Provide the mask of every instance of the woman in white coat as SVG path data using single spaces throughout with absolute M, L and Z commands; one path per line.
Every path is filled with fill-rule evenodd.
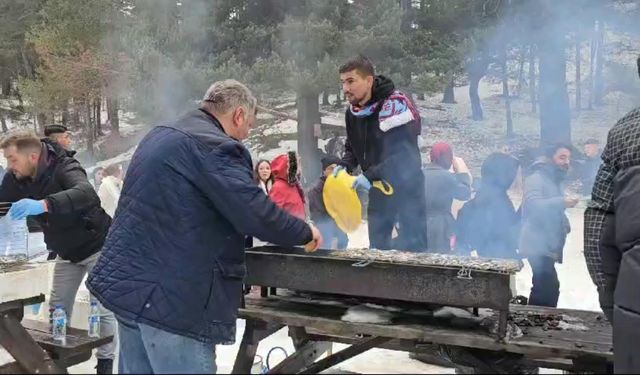
M 104 177 L 98 191 L 98 195 L 101 201 L 102 208 L 106 211 L 107 214 L 113 218 L 115 213 L 120 196 L 123 184 L 123 175 L 121 166 L 118 164 L 113 164 L 104 169 Z

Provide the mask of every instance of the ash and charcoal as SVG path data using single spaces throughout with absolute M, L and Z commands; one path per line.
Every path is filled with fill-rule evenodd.
M 345 251 L 334 251 L 330 253 L 333 256 L 361 261 L 366 260 L 381 262 L 396 263 L 442 267 L 449 267 L 488 272 L 493 272 L 507 274 L 514 274 L 521 270 L 523 266 L 522 262 L 518 260 L 504 259 L 496 259 L 433 253 L 419 253 L 405 252 L 394 250 L 386 250 L 384 251 L 372 249 L 362 248 L 360 249 L 349 249 Z
M 509 316 L 509 321 L 522 328 L 524 334 L 528 334 L 528 328 L 535 327 L 541 327 L 543 331 L 556 330 L 587 331 L 588 327 L 583 324 L 581 319 L 563 314 L 541 314 L 529 312 L 525 313 L 518 313 L 512 312 Z

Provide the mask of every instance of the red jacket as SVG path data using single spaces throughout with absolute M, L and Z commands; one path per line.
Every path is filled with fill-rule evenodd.
M 297 161 L 290 163 L 289 161 L 291 157 L 295 158 L 295 152 L 278 156 L 271 163 L 272 172 L 275 179 L 273 186 L 269 192 L 270 197 L 274 203 L 292 215 L 301 219 L 305 220 L 305 203 L 304 194 L 296 177 L 297 173 Z

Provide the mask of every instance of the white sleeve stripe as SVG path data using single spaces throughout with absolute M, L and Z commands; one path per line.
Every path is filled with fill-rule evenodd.
M 406 124 L 414 120 L 413 113 L 408 109 L 400 114 L 397 114 L 387 118 L 380 122 L 380 128 L 384 133 L 392 129 Z

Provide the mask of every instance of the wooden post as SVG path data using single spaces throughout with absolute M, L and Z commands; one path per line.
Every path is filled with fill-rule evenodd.
M 255 357 L 258 346 L 260 341 L 281 329 L 284 325 L 274 324 L 270 325 L 265 322 L 248 319 L 246 322 L 245 329 L 232 372 L 232 374 L 246 374 L 250 373 Z

